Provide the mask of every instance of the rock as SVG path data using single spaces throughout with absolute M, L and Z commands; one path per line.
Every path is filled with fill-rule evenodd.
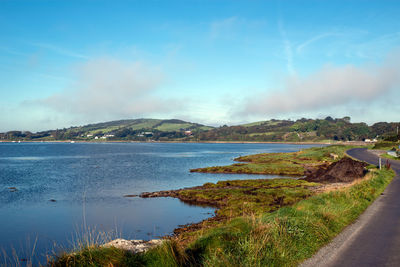
M 125 195 L 122 197 L 136 197 L 139 195 L 131 194 L 127 194 L 129 195 Z
M 55 199 L 51 199 L 48 201 L 52 202 L 56 202 L 56 200 Z
M 180 190 L 169 190 L 165 191 L 149 192 L 144 192 L 139 195 L 139 197 L 143 198 L 147 198 L 164 197 L 175 197 Z
M 339 157 L 337 154 L 331 153 L 330 152 L 330 157 L 335 160 Z
M 139 240 L 130 240 L 120 239 L 116 239 L 112 241 L 101 246 L 104 247 L 109 247 L 113 246 L 113 247 L 128 251 L 132 253 L 139 253 L 144 252 L 148 250 L 153 247 L 160 245 L 164 240 L 160 239 L 154 239 L 149 241 Z
M 15 192 L 19 190 L 15 187 L 9 187 L 8 190 L 9 188 L 10 192 Z

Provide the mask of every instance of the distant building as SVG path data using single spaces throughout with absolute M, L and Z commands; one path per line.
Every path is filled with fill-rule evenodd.
M 137 136 L 144 136 L 149 137 L 153 136 L 153 132 L 143 132 L 139 135 Z
M 188 130 L 183 133 L 188 136 L 192 135 L 192 131 Z

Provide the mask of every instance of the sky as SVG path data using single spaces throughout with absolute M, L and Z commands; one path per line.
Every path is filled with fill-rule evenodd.
M 84 1 L 0 0 L 0 131 L 19 130 L 39 131 L 121 119 L 149 118 L 170 119 L 174 118 L 216 126 L 225 124 L 232 125 L 260 120 L 339 117 L 350 116 L 354 122 L 400 121 L 400 18 L 400 1 L 371 0 L 265 1 L 248 0 L 244 1 L 200 0 L 170 1 Z

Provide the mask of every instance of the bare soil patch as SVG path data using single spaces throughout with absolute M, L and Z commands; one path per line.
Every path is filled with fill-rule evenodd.
M 367 172 L 365 168 L 368 164 L 366 163 L 354 160 L 348 157 L 345 157 L 340 160 L 329 165 L 327 164 L 321 165 L 317 168 L 311 169 L 306 170 L 306 177 L 303 179 L 310 182 L 331 183 L 338 183 L 342 182 L 346 183 L 351 182 L 357 179 L 363 178 Z

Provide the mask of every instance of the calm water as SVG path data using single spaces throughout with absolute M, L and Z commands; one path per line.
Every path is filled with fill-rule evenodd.
M 171 233 L 178 225 L 200 221 L 212 215 L 214 209 L 186 205 L 178 200 L 169 198 L 152 199 L 124 198 L 124 194 L 137 194 L 143 192 L 179 188 L 200 185 L 206 182 L 215 182 L 219 180 L 259 178 L 267 176 L 189 173 L 189 169 L 210 166 L 231 164 L 233 158 L 243 155 L 268 152 L 284 152 L 295 151 L 310 146 L 272 144 L 202 144 L 126 143 L 0 143 L 0 249 L 5 249 L 10 256 L 10 249 L 14 248 L 21 259 L 31 252 L 32 245 L 36 243 L 35 260 L 43 261 L 45 255 L 53 249 L 54 243 L 62 247 L 71 247 L 76 238 L 85 229 L 94 229 L 105 232 L 116 231 L 127 239 L 149 239 Z M 16 187 L 17 191 L 10 190 L 9 187 Z

